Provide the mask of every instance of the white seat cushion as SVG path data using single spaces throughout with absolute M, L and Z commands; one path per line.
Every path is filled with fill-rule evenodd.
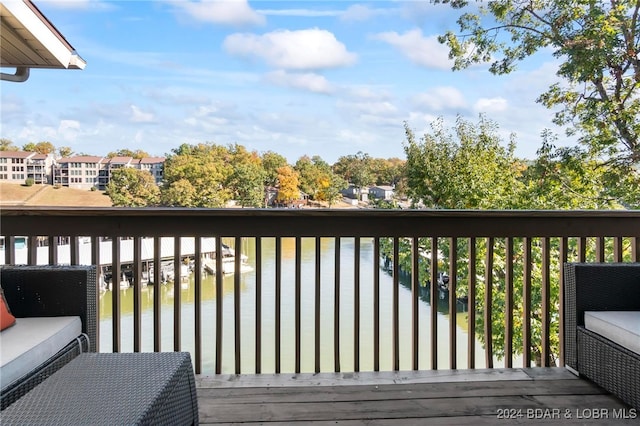
M 585 328 L 598 334 L 634 352 L 640 354 L 640 311 L 587 311 L 585 314 Z
M 82 326 L 80 317 L 72 316 L 60 317 L 16 318 L 16 324 L 0 333 L 0 388 L 3 389 L 25 375 L 57 353 L 82 333 Z

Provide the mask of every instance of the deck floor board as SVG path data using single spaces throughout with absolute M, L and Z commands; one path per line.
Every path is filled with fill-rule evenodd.
M 338 423 L 347 425 L 426 424 L 518 424 L 522 423 L 555 424 L 559 421 L 582 424 L 600 424 L 614 422 L 618 424 L 640 424 L 640 415 L 597 386 L 585 380 L 578 379 L 564 369 L 520 369 L 470 372 L 462 381 L 463 373 L 450 374 L 458 381 L 441 381 L 446 374 L 441 372 L 373 373 L 326 375 L 303 374 L 271 376 L 197 377 L 197 388 L 199 404 L 200 424 L 282 424 L 293 425 L 300 424 L 325 425 Z M 498 415 L 512 409 L 510 418 L 500 419 Z M 394 384 L 388 382 L 391 376 L 401 379 Z

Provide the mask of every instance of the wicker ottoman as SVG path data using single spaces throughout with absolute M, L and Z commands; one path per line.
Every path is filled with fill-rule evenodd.
M 183 352 L 168 352 L 164 353 L 86 353 L 80 355 L 1 413 L 1 425 L 162 425 L 198 425 L 198 413 L 194 374 L 189 353 Z

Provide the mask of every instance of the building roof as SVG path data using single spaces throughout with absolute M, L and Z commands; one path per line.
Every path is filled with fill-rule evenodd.
M 84 69 L 86 63 L 77 53 L 71 45 L 55 27 L 30 0 L 4 0 L 0 5 L 0 24 L 2 28 L 0 35 L 0 67 L 16 67 L 16 75 L 4 73 L 1 74 L 2 79 L 17 82 L 24 81 L 29 77 L 29 68 L 73 69 Z
M 25 151 L 0 151 L 0 157 L 7 158 L 20 158 L 24 159 L 28 158 L 32 156 L 37 153 Z
M 109 163 L 114 164 L 129 164 L 134 162 L 134 161 L 133 157 L 128 156 L 122 157 L 124 156 L 117 156 L 109 159 Z
M 57 160 L 58 163 L 68 163 L 72 162 L 89 163 L 99 163 L 103 162 L 103 157 L 95 156 L 77 155 L 79 156 L 68 157 L 62 158 Z
M 144 157 L 146 158 L 142 158 L 140 161 L 141 164 L 149 164 L 164 163 L 165 159 L 164 157 Z

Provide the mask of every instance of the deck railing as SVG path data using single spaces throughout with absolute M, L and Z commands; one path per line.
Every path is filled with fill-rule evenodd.
M 33 264 L 84 263 L 108 265 L 112 278 L 122 275 L 123 246 L 132 251 L 133 290 L 132 351 L 143 351 L 142 296 L 144 261 L 150 257 L 156 266 L 166 259 L 165 244 L 171 238 L 174 272 L 172 321 L 171 330 L 163 330 L 161 291 L 153 291 L 153 350 L 185 350 L 185 340 L 189 340 L 197 374 L 202 372 L 203 360 L 213 357 L 214 373 L 302 371 L 303 344 L 313 346 L 313 371 L 360 371 L 360 360 L 372 358 L 371 370 L 400 370 L 402 354 L 410 354 L 410 369 L 494 367 L 495 359 L 503 359 L 504 367 L 512 368 L 516 359 L 526 366 L 563 365 L 562 330 L 562 263 L 567 261 L 640 262 L 640 211 L 568 211 L 310 210 L 59 208 L 3 207 L 0 212 L 5 264 Z M 225 316 L 223 302 L 223 256 L 215 256 L 215 307 L 202 303 L 204 252 L 223 253 L 223 240 L 235 253 L 232 314 Z M 185 244 L 192 244 L 193 276 L 193 310 L 184 311 L 179 278 Z M 121 299 L 120 290 L 111 292 L 111 350 L 123 351 Z M 255 278 L 250 313 L 241 301 L 242 254 L 254 259 Z M 427 318 L 420 314 L 419 299 L 424 297 L 433 308 L 442 302 L 444 292 L 449 323 L 447 333 L 439 332 L 439 310 L 432 308 Z M 457 314 L 462 299 L 468 301 L 465 320 L 467 329 L 465 362 L 460 362 Z M 293 346 L 282 345 L 283 305 L 293 304 Z M 293 278 L 283 275 L 283 241 L 293 245 Z M 390 313 L 390 347 L 381 348 L 381 312 Z M 394 281 L 388 297 L 381 296 L 380 279 L 386 265 Z M 400 280 L 409 274 L 410 306 L 399 303 Z M 373 330 L 371 353 L 360 350 L 364 322 Z M 265 308 L 263 282 L 274 280 L 273 310 Z M 251 322 L 252 364 L 248 366 L 244 360 L 247 321 Z M 273 336 L 273 366 L 263 364 L 266 335 Z M 333 270 L 329 274 L 321 266 L 321 250 L 333 250 Z M 362 271 L 362 247 L 371 248 L 372 270 Z M 283 279 L 293 281 L 293 300 L 282 300 Z M 333 293 L 330 318 L 321 316 L 321 304 L 326 304 L 326 292 Z M 340 300 L 348 286 L 351 315 L 340 315 L 346 300 Z M 222 362 L 225 350 L 233 353 L 233 365 L 226 372 Z M 302 291 L 313 291 L 311 310 L 301 302 Z M 173 348 L 161 347 L 163 331 L 173 335 Z M 349 266 L 340 252 L 346 241 L 353 253 Z M 313 256 L 314 272 L 303 268 L 303 257 Z M 153 268 L 151 282 L 162 283 L 161 268 Z M 214 354 L 203 350 L 203 341 L 214 339 Z M 390 364 L 381 366 L 381 354 L 391 351 Z M 349 365 L 341 361 L 346 346 L 352 354 Z M 202 334 L 211 321 L 204 318 L 215 318 L 213 333 Z M 443 275 L 449 275 L 447 287 L 438 291 L 437 282 L 443 283 Z M 401 330 L 411 329 L 408 342 L 399 338 Z M 282 358 L 293 357 L 292 367 L 282 367 Z M 26 237 L 26 249 L 17 248 L 16 241 Z M 232 331 L 232 349 L 222 335 Z M 153 246 L 151 255 L 142 245 L 150 240 Z M 369 280 L 366 287 L 373 294 L 363 294 L 363 279 Z M 267 256 L 264 249 L 266 243 L 276 248 Z M 445 345 L 448 361 L 437 354 Z M 312 323 L 310 337 L 301 323 Z M 109 241 L 110 254 L 104 254 L 104 239 Z M 83 248 L 89 247 L 90 259 L 83 258 Z M 427 342 L 421 338 L 423 329 L 429 330 Z M 409 324 L 400 320 L 411 310 Z M 332 368 L 327 368 L 326 357 L 333 357 Z M 349 321 L 349 337 L 341 327 Z M 63 256 L 61 242 L 70 242 Z M 476 360 L 479 348 L 485 360 Z M 329 343 L 321 331 L 333 336 Z

